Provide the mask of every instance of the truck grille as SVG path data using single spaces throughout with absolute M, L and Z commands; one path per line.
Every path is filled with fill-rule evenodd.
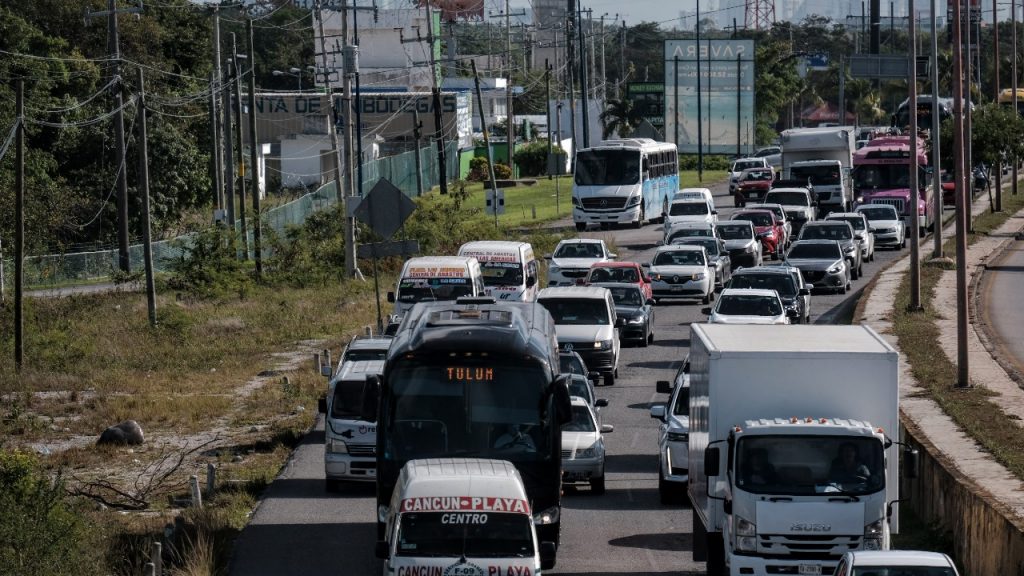
M 616 210 L 624 208 L 628 199 L 624 197 L 590 197 L 581 199 L 583 210 Z
M 857 535 L 849 536 L 828 536 L 796 534 L 792 535 L 758 535 L 758 541 L 759 549 L 767 556 L 784 556 L 788 559 L 823 560 L 835 560 L 847 551 L 856 549 L 860 546 L 861 536 Z
M 376 444 L 348 444 L 347 446 L 349 454 L 352 456 L 361 457 L 375 457 L 376 453 Z
M 573 455 L 573 451 L 571 450 L 562 450 L 561 453 L 561 457 L 563 460 L 572 459 Z
M 890 205 L 894 207 L 899 214 L 904 214 L 904 209 L 905 203 L 904 199 L 896 198 L 879 198 L 877 199 L 873 199 L 869 202 L 876 204 L 881 204 Z

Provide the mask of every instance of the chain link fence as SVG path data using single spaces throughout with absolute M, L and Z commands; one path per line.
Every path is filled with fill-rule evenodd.
M 27 287 L 41 288 L 97 282 L 110 279 L 118 268 L 118 253 L 116 248 L 100 250 L 25 257 L 24 266 L 24 282 Z M 423 187 L 426 192 L 439 183 L 437 148 L 432 144 L 419 150 L 373 160 L 363 165 L 362 192 L 367 194 L 381 177 L 388 179 L 408 196 L 417 196 L 417 175 L 415 154 L 419 153 Z M 288 203 L 265 211 L 263 219 L 265 228 L 281 234 L 290 226 L 301 225 L 310 214 L 337 204 L 334 182 L 330 181 L 316 190 Z M 152 246 L 155 272 L 166 272 L 170 262 L 181 256 L 192 235 L 186 234 L 172 239 L 153 242 Z M 446 162 L 449 180 L 456 178 L 458 167 L 458 148 L 453 142 L 446 145 Z M 133 244 L 129 250 L 131 270 L 143 269 L 143 244 Z M 1 268 L 9 278 L 0 277 L 9 290 L 13 287 L 14 266 L 8 252 Z

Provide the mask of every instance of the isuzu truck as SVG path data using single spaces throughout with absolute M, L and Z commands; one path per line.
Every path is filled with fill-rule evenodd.
M 849 550 L 889 549 L 890 535 L 898 532 L 899 466 L 902 451 L 907 474 L 913 475 L 917 465 L 917 454 L 900 448 L 898 410 L 898 353 L 868 326 L 786 326 L 693 324 L 691 329 L 690 374 L 689 496 L 693 506 L 694 560 L 707 560 L 708 574 L 831 574 L 842 555 Z
M 782 178 L 812 183 L 821 216 L 833 211 L 844 212 L 852 209 L 854 199 L 852 178 L 853 154 L 856 148 L 853 126 L 789 129 L 781 132 L 782 154 Z

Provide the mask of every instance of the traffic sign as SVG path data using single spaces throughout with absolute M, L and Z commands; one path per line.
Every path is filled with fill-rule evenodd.
M 416 205 L 398 188 L 385 178 L 381 178 L 353 211 L 353 216 L 370 227 L 373 231 L 386 240 L 394 235 L 415 209 Z
M 858 54 L 850 56 L 850 75 L 855 78 L 897 78 L 904 79 L 909 77 L 908 60 L 907 55 L 882 55 Z

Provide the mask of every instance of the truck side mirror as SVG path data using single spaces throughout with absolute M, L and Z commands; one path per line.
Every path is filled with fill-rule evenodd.
M 707 315 L 711 315 L 711 311 L 712 311 L 711 307 L 705 307 L 701 309 L 701 314 Z
M 378 408 L 380 393 L 380 380 L 378 376 L 367 376 L 363 388 L 362 393 L 360 415 L 360 420 L 376 423 L 378 415 Z
M 654 419 L 663 421 L 666 413 L 666 408 L 664 404 L 658 404 L 650 407 L 650 417 Z
M 386 296 L 387 300 L 387 302 L 391 303 L 395 303 L 396 299 L 395 297 L 395 293 L 393 291 L 389 291 Z
M 387 541 L 376 541 L 375 546 L 375 554 L 378 559 L 387 559 L 389 556 L 389 547 Z
M 920 457 L 919 450 L 911 448 L 904 450 L 904 477 L 908 479 L 915 479 L 919 476 Z
M 326 397 L 322 397 L 318 399 L 318 412 L 322 414 L 327 414 L 327 401 Z
M 614 426 L 610 424 L 602 424 L 600 427 L 600 433 L 605 434 L 614 432 Z
M 672 390 L 672 385 L 670 381 L 656 381 L 656 392 L 663 394 L 670 394 Z
M 704 467 L 705 475 L 709 477 L 718 476 L 718 472 L 720 467 L 720 455 L 719 448 L 715 447 L 708 447 L 705 452 L 704 463 Z

